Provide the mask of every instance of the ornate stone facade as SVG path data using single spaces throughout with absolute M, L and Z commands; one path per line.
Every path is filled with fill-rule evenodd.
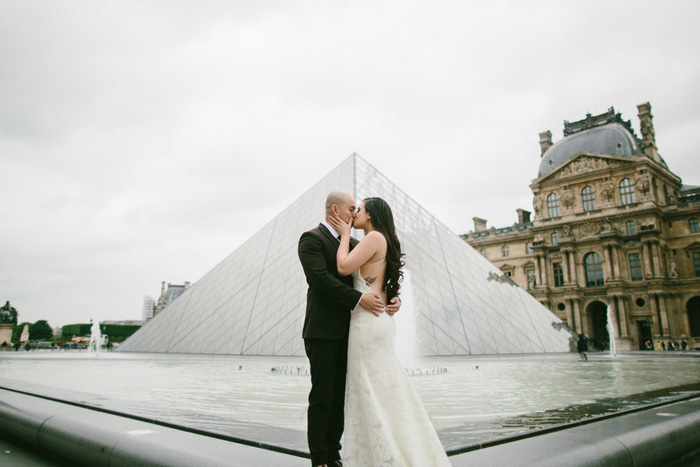
M 657 152 L 650 104 L 638 105 L 642 139 L 637 138 L 628 122 L 623 122 L 614 110 L 573 123 L 565 122 L 565 139 L 552 145 L 550 132 L 540 133 L 542 156 L 539 177 L 532 181 L 534 220 L 519 210 L 519 221 L 510 227 L 486 229 L 486 220 L 475 221 L 475 230 L 463 236 L 465 240 L 567 323 L 577 333 L 583 333 L 604 348 L 608 339 L 606 311 L 609 305 L 614 319 L 617 348 L 635 350 L 670 342 L 687 342 L 691 348 L 700 348 L 700 187 L 683 186 L 679 177 L 670 171 Z
M 185 282 L 184 285 L 174 285 L 168 282 L 166 287 L 166 282 L 162 281 L 161 293 L 156 304 L 151 318 L 159 313 L 174 301 L 187 290 L 191 287 L 190 282 Z M 145 317 L 143 321 L 147 321 Z

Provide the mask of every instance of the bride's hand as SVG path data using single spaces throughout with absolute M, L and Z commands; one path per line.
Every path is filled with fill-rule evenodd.
M 353 219 L 351 218 L 347 223 L 340 218 L 337 214 L 334 214 L 329 217 L 329 223 L 341 236 L 345 234 L 350 235 Z

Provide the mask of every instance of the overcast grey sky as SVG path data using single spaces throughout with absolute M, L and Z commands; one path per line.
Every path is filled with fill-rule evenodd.
M 562 138 L 563 120 L 573 121 L 614 108 L 639 131 L 636 104 L 651 101 L 659 152 L 684 183 L 700 185 L 697 149 L 700 145 L 700 1 L 481 1 L 342 1 L 0 1 L 0 9 L 0 301 L 10 300 L 22 321 L 48 320 L 52 326 L 95 320 L 140 319 L 143 295 L 158 296 L 161 280 L 179 284 L 197 280 L 354 151 L 358 153 L 458 234 L 472 229 L 472 216 L 487 218 L 490 226 L 508 226 L 516 220 L 515 208 L 531 209 L 530 181 L 536 177 L 540 155 L 537 133 L 550 129 L 556 141 Z

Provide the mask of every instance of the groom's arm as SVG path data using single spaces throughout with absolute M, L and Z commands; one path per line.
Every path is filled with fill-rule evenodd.
M 354 308 L 362 297 L 362 293 L 343 283 L 328 270 L 322 240 L 317 236 L 309 232 L 305 232 L 300 238 L 298 248 L 298 254 L 308 282 L 312 286 L 328 297 L 340 302 L 349 309 Z

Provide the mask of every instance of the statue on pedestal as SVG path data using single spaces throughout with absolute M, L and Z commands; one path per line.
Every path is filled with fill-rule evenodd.
M 675 261 L 671 261 L 670 266 L 670 277 L 676 279 L 674 278 L 679 278 L 679 273 L 676 262 Z
M 10 302 L 8 300 L 5 305 L 1 308 L 0 309 L 0 324 L 12 324 L 12 318 Z
M 11 348 L 13 324 L 14 319 L 11 311 L 13 310 L 8 300 L 5 305 L 0 310 L 0 350 L 5 351 Z

